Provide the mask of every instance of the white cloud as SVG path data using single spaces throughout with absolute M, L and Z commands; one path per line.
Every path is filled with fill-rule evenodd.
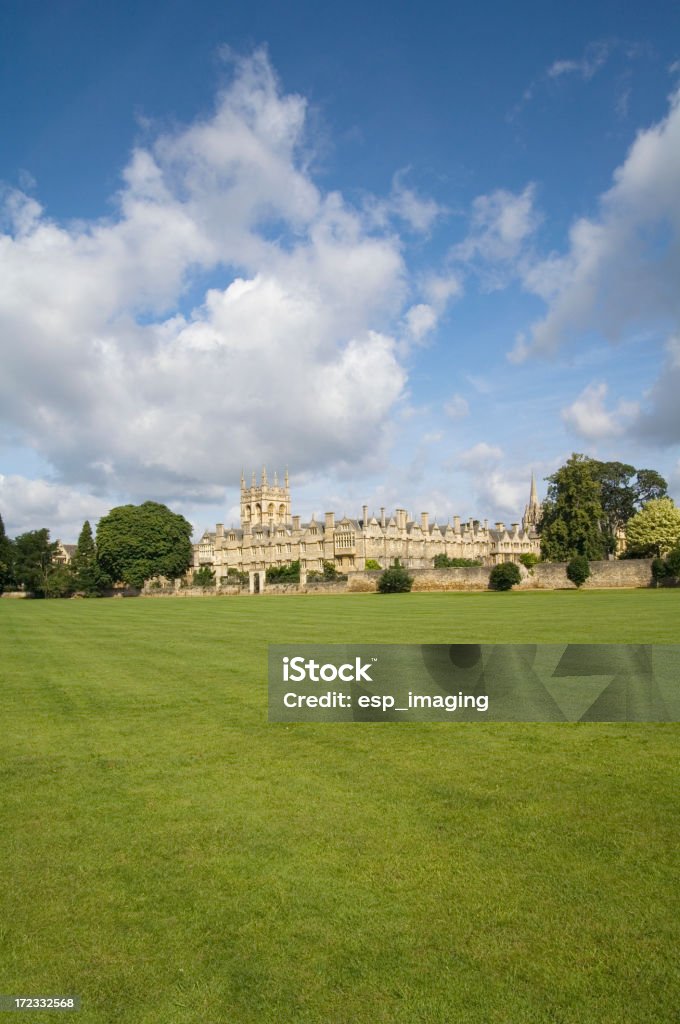
M 454 420 L 466 417 L 469 413 L 469 404 L 465 398 L 456 392 L 444 405 L 444 410 L 447 416 Z
M 425 337 L 436 326 L 437 320 L 437 314 L 433 307 L 427 304 L 418 304 L 409 308 L 405 316 L 405 321 L 407 332 L 412 339 L 417 342 L 421 342 Z
M 627 425 L 639 411 L 639 403 L 620 400 L 614 410 L 607 410 L 605 403 L 608 390 L 605 382 L 588 385 L 572 404 L 561 411 L 562 420 L 576 433 L 586 440 L 597 440 L 619 436 L 624 433 Z
M 487 290 L 494 290 L 505 286 L 513 275 L 521 273 L 526 259 L 526 246 L 541 221 L 534 207 L 535 186 L 529 183 L 520 194 L 500 189 L 488 195 L 480 195 L 473 200 L 469 232 L 466 238 L 451 250 L 451 257 L 475 270 Z
M 152 146 L 135 150 L 125 170 L 114 217 L 64 226 L 51 220 L 34 199 L 11 191 L 3 203 L 13 229 L 0 237 L 0 336 L 3 348 L 3 373 L 0 382 L 0 426 L 49 460 L 64 481 L 141 497 L 213 499 L 216 486 L 234 480 L 243 460 L 305 468 L 363 459 L 369 434 L 376 448 L 407 379 L 388 325 L 399 323 L 406 291 L 402 241 L 392 233 L 375 233 L 363 213 L 350 207 L 339 193 L 322 193 L 308 174 L 304 158 L 305 99 L 282 94 L 265 54 L 238 62 L 233 83 L 218 96 L 214 113 L 181 129 L 160 135 Z M 190 313 L 185 309 L 187 289 L 197 290 L 205 273 L 213 284 Z M 422 335 L 429 329 L 427 305 L 410 309 L 411 328 Z M 422 225 L 427 219 L 427 202 L 420 209 L 403 188 L 400 201 Z
M 462 465 L 468 467 L 477 465 L 481 463 L 485 464 L 497 462 L 503 457 L 503 452 L 500 447 L 491 445 L 485 442 L 479 442 L 471 448 L 460 453 L 458 457 L 458 462 Z
M 666 356 L 659 376 L 648 393 L 644 397 L 644 403 L 639 415 L 631 427 L 631 433 L 643 440 L 666 445 L 680 444 L 680 406 L 677 399 L 680 394 L 680 334 L 670 337 L 666 344 Z
M 414 232 L 421 234 L 429 233 L 436 221 L 448 213 L 448 209 L 429 197 L 423 196 L 405 184 L 407 169 L 396 173 L 393 177 L 390 195 L 385 199 L 379 199 L 373 196 L 366 197 L 365 208 L 371 222 L 378 227 L 385 228 L 395 218 L 402 221 Z
M 60 538 L 68 541 L 77 537 L 85 519 L 89 519 L 93 526 L 97 519 L 109 511 L 110 505 L 98 496 L 42 479 L 28 479 L 20 475 L 0 475 L 0 507 L 6 531 L 9 536 L 35 529 L 50 528 L 52 540 Z
M 548 302 L 547 315 L 532 326 L 530 339 L 515 354 L 518 359 L 534 351 L 552 351 L 579 332 L 598 331 L 613 341 L 642 325 L 649 329 L 680 328 L 680 189 L 680 90 L 672 96 L 668 115 L 658 124 L 639 133 L 623 164 L 616 170 L 612 187 L 601 198 L 597 217 L 580 219 L 571 227 L 569 252 L 561 256 L 554 254 L 528 268 L 524 276 L 525 287 Z
M 610 44 L 606 42 L 589 43 L 580 59 L 564 59 L 556 60 L 547 70 L 548 77 L 557 78 L 574 73 L 586 81 L 592 78 L 608 59 L 611 48 Z

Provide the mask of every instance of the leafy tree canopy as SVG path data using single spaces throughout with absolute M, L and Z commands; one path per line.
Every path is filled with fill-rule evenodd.
M 602 559 L 607 552 L 608 546 L 602 527 L 604 515 L 601 499 L 601 484 L 595 474 L 594 460 L 579 454 L 573 454 L 566 464 L 550 477 L 547 497 L 544 503 L 540 528 L 542 557 L 551 561 L 568 561 L 576 555 L 582 555 L 589 559 Z
M 141 588 L 146 580 L 159 575 L 174 579 L 184 574 L 192 561 L 191 524 L 180 514 L 174 513 L 163 504 L 148 501 L 138 506 L 128 505 L 116 507 L 99 521 L 96 536 L 96 546 L 99 565 L 113 581 L 119 581 Z
M 655 470 L 637 469 L 632 465 L 619 462 L 603 462 L 584 455 L 574 454 L 549 480 L 548 496 L 543 507 L 543 519 L 540 527 L 542 555 L 551 560 L 567 561 L 575 555 L 582 555 L 590 559 L 602 558 L 616 551 L 617 534 L 645 503 L 666 496 L 667 483 Z
M 630 519 L 626 528 L 627 543 L 630 553 L 641 556 L 664 556 L 680 544 L 680 511 L 671 498 L 663 497 L 648 501 L 643 509 Z
M 6 536 L 4 524 L 0 514 L 0 595 L 4 590 L 12 581 L 13 545 L 10 539 Z
M 75 590 L 88 597 L 97 596 L 112 583 L 110 578 L 99 565 L 94 538 L 90 523 L 86 520 L 83 525 L 78 540 L 76 549 L 71 562 Z
M 41 529 L 23 533 L 14 540 L 14 578 L 17 584 L 23 587 L 35 597 L 44 597 L 49 595 L 49 578 L 53 557 L 58 544 L 50 542 L 48 529 Z

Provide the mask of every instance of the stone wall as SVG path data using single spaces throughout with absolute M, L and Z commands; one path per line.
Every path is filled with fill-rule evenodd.
M 628 559 L 630 560 L 594 561 L 590 563 L 591 575 L 582 586 L 582 589 L 599 589 L 648 587 L 652 584 L 651 559 Z M 576 589 L 575 585 L 566 577 L 566 563 L 538 563 L 525 577 L 517 589 Z
M 489 589 L 488 584 L 490 568 L 481 566 L 440 569 L 416 568 L 407 570 L 414 577 L 413 592 L 456 591 L 484 591 Z M 591 575 L 581 589 L 639 588 L 652 586 L 651 559 L 640 560 L 596 561 L 590 563 Z M 263 593 L 272 595 L 311 594 L 375 593 L 382 571 L 364 571 L 350 574 L 347 581 L 325 582 L 266 584 Z M 562 563 L 538 563 L 530 572 L 521 567 L 522 581 L 515 589 L 533 590 L 577 589 L 566 577 L 566 565 Z M 163 597 L 228 596 L 248 594 L 248 587 L 224 586 L 216 590 L 212 588 L 188 588 L 157 591 L 149 590 L 144 593 L 145 597 Z

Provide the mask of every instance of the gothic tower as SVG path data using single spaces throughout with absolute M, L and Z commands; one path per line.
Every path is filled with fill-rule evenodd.
M 241 527 L 259 524 L 268 525 L 283 524 L 291 522 L 291 513 L 290 492 L 288 471 L 286 468 L 283 486 L 279 485 L 278 474 L 275 472 L 273 484 L 268 483 L 266 467 L 263 467 L 260 485 L 256 481 L 256 476 L 253 471 L 251 486 L 247 487 L 243 471 L 241 478 Z
M 537 496 L 535 481 L 533 472 L 532 471 L 530 494 L 529 502 L 525 508 L 524 514 L 522 522 L 523 529 L 533 535 L 536 535 L 542 514 L 542 508 Z

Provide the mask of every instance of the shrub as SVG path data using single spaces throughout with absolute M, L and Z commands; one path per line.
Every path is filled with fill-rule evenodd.
M 383 572 L 378 582 L 378 592 L 383 593 L 401 593 L 410 592 L 413 582 L 413 578 L 401 564 L 397 559 L 394 565 Z
M 472 567 L 480 566 L 484 563 L 480 560 L 457 557 L 450 558 L 444 554 L 439 554 L 434 557 L 434 568 Z
M 239 570 L 231 566 L 227 571 L 226 582 L 229 584 L 235 584 L 244 585 L 249 583 L 249 576 L 247 572 Z
M 207 588 L 215 585 L 215 573 L 209 566 L 204 565 L 194 572 L 193 577 L 193 585 L 197 587 Z
M 521 554 L 519 558 L 520 563 L 527 569 L 530 570 L 540 561 L 539 556 L 533 552 L 526 552 Z
M 678 546 L 669 553 L 665 561 L 666 575 L 673 578 L 680 578 L 680 546 Z
M 651 569 L 653 579 L 657 582 L 666 578 L 668 574 L 667 569 L 666 561 L 659 557 L 655 557 L 652 562 Z
M 491 589 L 502 591 L 510 590 L 512 586 L 521 582 L 521 576 L 519 568 L 517 564 L 513 562 L 505 562 L 494 566 L 490 573 L 489 582 Z
M 572 558 L 567 565 L 566 572 L 567 578 L 579 588 L 588 579 L 591 574 L 588 559 L 583 555 L 577 555 Z
M 271 583 L 299 583 L 300 579 L 300 561 L 298 560 L 287 565 L 276 567 L 272 567 L 266 570 L 266 582 Z
M 374 559 L 367 559 L 365 563 L 365 570 L 380 570 L 383 568 L 378 561 Z

